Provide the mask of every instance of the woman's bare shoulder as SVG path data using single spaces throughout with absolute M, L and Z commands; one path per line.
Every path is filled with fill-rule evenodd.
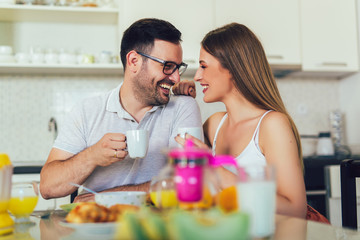
M 272 111 L 265 116 L 262 122 L 260 127 L 259 140 L 260 145 L 265 154 L 267 150 L 273 152 L 279 151 L 280 152 L 285 152 L 284 147 L 287 150 L 293 149 L 292 150 L 297 153 L 297 150 L 295 136 L 288 117 L 287 115 L 279 112 Z M 293 155 L 297 157 L 297 154 Z
M 261 124 L 261 128 L 265 129 L 282 128 L 291 128 L 291 126 L 288 118 L 286 114 L 274 111 L 271 111 L 265 116 Z
M 208 118 L 205 122 L 203 127 L 204 129 L 204 133 L 207 139 L 212 143 L 216 130 L 221 120 L 226 113 L 227 112 L 216 112 Z

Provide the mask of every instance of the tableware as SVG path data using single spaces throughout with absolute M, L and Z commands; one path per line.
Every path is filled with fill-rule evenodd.
M 146 192 L 138 191 L 120 191 L 116 192 L 105 192 L 99 193 L 95 195 L 95 201 L 96 203 L 107 207 L 111 207 L 112 205 L 119 204 L 124 204 L 140 206 L 144 205 L 146 202 Z
M 47 54 L 46 52 L 44 59 L 45 59 L 45 63 L 50 64 L 55 64 L 59 63 L 59 57 L 57 53 L 53 52 L 48 52 Z
M 149 140 L 149 133 L 148 131 L 143 129 L 138 129 L 140 130 L 130 130 L 126 132 L 126 136 L 127 148 L 129 155 L 132 158 L 143 158 L 146 156 L 148 148 Z
M 16 62 L 22 64 L 26 64 L 30 62 L 30 58 L 29 54 L 22 52 L 18 52 L 20 53 L 16 53 L 15 58 Z
M 4 45 L 0 45 L 0 55 L 12 55 L 13 51 L 11 46 Z
M 0 221 L 0 236 L 3 235 L 11 233 L 14 229 L 14 222 L 11 217 L 10 217 L 8 212 L 10 199 L 11 197 L 11 185 L 12 179 L 13 167 L 9 158 L 7 154 L 1 153 L 0 154 Z
M 319 156 L 334 156 L 334 144 L 331 137 L 331 133 L 329 132 L 320 132 L 317 144 L 316 155 Z
M 59 222 L 62 226 L 71 228 L 75 230 L 79 235 L 86 235 L 90 236 L 95 235 L 101 239 L 100 236 L 108 235 L 111 236 L 115 233 L 116 227 L 118 223 L 114 222 L 96 223 L 70 223 L 63 220 Z
M 34 182 L 13 183 L 11 191 L 11 197 L 10 201 L 9 210 L 11 214 L 15 216 L 15 223 L 26 223 L 31 222 L 29 217 L 34 210 L 37 204 L 38 200 L 38 196 L 39 192 L 38 183 L 34 181 Z
M 98 193 L 91 189 L 86 187 L 85 186 L 70 182 L 69 184 L 73 186 L 75 186 L 79 188 L 79 192 L 83 191 L 81 190 L 84 189 L 89 192 L 95 194 L 95 195 L 98 194 Z
M 172 208 L 177 206 L 178 202 L 176 194 L 174 179 L 174 167 L 171 165 L 166 167 L 161 170 L 158 176 L 153 177 L 150 186 L 149 191 L 151 200 L 157 208 L 161 209 L 162 208 L 166 209 L 167 208 Z
M 178 129 L 178 135 L 179 133 L 182 138 L 185 138 L 186 133 L 191 135 L 196 138 L 201 139 L 199 140 L 204 141 L 203 132 L 202 128 L 200 127 L 183 127 Z
M 100 54 L 98 59 L 99 63 L 107 64 L 110 63 L 111 59 L 111 52 L 109 51 L 102 51 Z
M 44 63 L 44 54 L 42 53 L 33 53 L 31 56 L 31 62 L 35 64 L 40 64 Z
M 67 212 L 69 212 L 78 205 L 82 203 L 71 203 L 69 204 L 64 204 L 59 206 L 61 209 Z
M 275 219 L 276 197 L 275 168 L 270 165 L 263 166 L 259 165 L 250 165 L 252 166 L 241 167 L 242 175 L 237 187 L 237 194 L 238 204 L 240 211 L 250 214 L 250 230 L 252 237 L 267 237 L 274 233 L 275 229 Z
M 17 2 L 14 0 L 0 0 L 0 6 L 2 4 L 6 4 L 4 5 L 9 4 L 14 4 Z
M 76 55 L 72 53 L 63 52 L 59 54 L 58 58 L 60 63 L 63 64 L 76 64 L 77 62 L 77 57 Z

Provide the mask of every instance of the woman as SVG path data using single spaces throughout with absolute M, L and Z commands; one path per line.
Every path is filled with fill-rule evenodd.
M 302 158 L 300 138 L 296 126 L 286 110 L 280 95 L 270 67 L 267 61 L 264 50 L 259 40 L 246 26 L 235 23 L 231 23 L 208 33 L 201 43 L 200 58 L 200 66 L 195 75 L 194 80 L 199 82 L 203 89 L 205 102 L 224 102 L 227 112 L 219 112 L 212 115 L 204 124 L 204 132 L 207 145 L 212 147 L 213 154 L 228 154 L 236 157 L 238 164 L 243 165 L 254 163 L 263 164 L 271 164 L 275 166 L 277 175 L 277 213 L 305 218 L 307 210 L 305 189 L 302 168 Z M 204 143 L 194 138 L 194 143 L 201 147 L 207 147 Z M 223 178 L 229 177 L 231 173 L 223 169 Z M 183 143 L 184 139 L 176 137 L 178 143 Z

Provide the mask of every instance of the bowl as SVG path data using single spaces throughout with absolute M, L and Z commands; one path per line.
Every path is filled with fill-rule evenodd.
M 0 46 L 0 55 L 3 55 L 8 56 L 12 55 L 13 51 L 11 46 L 1 45 Z
M 95 195 L 95 202 L 101 205 L 108 207 L 110 207 L 116 204 L 124 204 L 140 206 L 144 205 L 146 202 L 146 192 L 136 191 L 120 191 L 118 192 L 107 192 L 99 193 Z

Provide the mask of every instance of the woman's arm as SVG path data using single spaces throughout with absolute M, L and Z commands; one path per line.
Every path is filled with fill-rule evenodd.
M 277 195 L 277 213 L 304 218 L 305 218 L 307 209 L 306 206 L 306 194 L 302 168 L 301 165 L 296 141 L 288 119 L 284 114 L 276 112 L 270 112 L 264 119 L 261 125 L 259 135 L 259 145 L 268 163 L 274 165 L 276 169 Z

